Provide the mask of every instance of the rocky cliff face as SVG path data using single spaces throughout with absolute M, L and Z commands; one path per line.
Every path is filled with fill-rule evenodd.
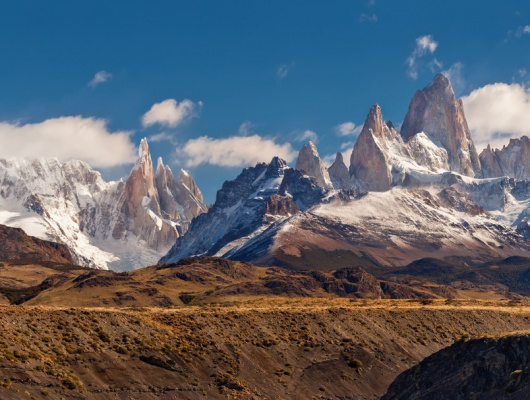
M 376 103 L 368 114 L 362 131 L 353 149 L 350 162 L 350 174 L 359 181 L 363 182 L 365 188 L 371 191 L 384 191 L 411 179 L 418 179 L 417 176 L 437 174 L 448 170 L 447 158 L 447 151 L 433 143 L 423 132 L 413 135 L 406 143 L 390 121 L 384 123 L 380 107 Z
M 319 186 L 325 189 L 332 189 L 333 187 L 328 171 L 324 164 L 320 158 L 316 146 L 310 141 L 300 150 L 295 169 L 300 171 L 304 174 L 313 177 Z
M 375 104 L 371 109 L 366 118 L 363 128 L 355 145 L 350 160 L 350 175 L 366 183 L 369 190 L 380 191 L 384 191 L 389 189 L 392 183 L 391 163 L 387 149 L 396 141 L 398 147 L 403 144 L 396 130 L 384 123 L 379 105 Z
M 155 175 L 147 143 L 144 139 L 140 145 L 139 158 L 126 181 L 107 183 L 84 162 L 74 160 L 61 164 L 55 159 L 0 159 L 0 223 L 21 228 L 30 235 L 66 244 L 72 253 L 73 261 L 82 265 L 101 268 L 131 269 L 153 263 L 166 252 L 187 227 L 191 217 L 205 210 L 200 193 L 190 178 L 184 179 L 193 190 L 186 189 L 187 185 L 175 182 L 171 170 L 159 162 L 160 172 Z M 176 188 L 173 192 L 159 189 Z M 179 194 L 178 198 L 171 193 Z
M 530 391 L 530 374 L 527 368 L 530 345 L 530 337 L 526 335 L 514 335 L 495 338 L 484 338 L 466 341 L 462 340 L 428 357 L 420 363 L 399 375 L 391 385 L 381 400 L 401 400 L 430 399 L 434 400 L 451 399 L 471 399 L 489 400 L 506 399 L 527 399 Z
M 404 139 L 408 140 L 419 132 L 423 132 L 435 143 L 439 143 L 448 153 L 449 166 L 452 171 L 473 177 L 481 177 L 481 170 L 480 161 L 471 136 L 464 113 L 462 101 L 456 99 L 449 80 L 443 74 L 438 74 L 431 83 L 422 90 L 417 91 L 413 97 L 401 129 L 401 134 Z
M 299 171 L 288 167 L 284 160 L 276 157 L 269 164 L 261 163 L 251 168 L 245 168 L 235 180 L 225 182 L 217 194 L 215 203 L 206 213 L 193 220 L 187 233 L 177 241 L 168 253 L 159 261 L 164 263 L 177 261 L 183 258 L 196 254 L 227 257 L 238 252 L 241 247 L 282 221 L 289 218 L 300 210 L 306 210 L 324 197 L 326 190 L 322 188 L 315 178 Z M 269 244 L 264 244 L 262 248 L 255 250 L 259 253 L 266 253 Z
M 509 144 L 501 149 L 493 149 L 489 146 L 480 153 L 480 158 L 483 174 L 485 178 L 507 176 L 520 180 L 530 180 L 530 140 L 526 135 L 518 139 L 510 139 Z
M 49 261 L 54 262 L 72 264 L 73 260 L 68 248 L 64 245 L 57 243 L 43 240 L 26 235 L 22 229 L 18 228 L 12 228 L 4 225 L 0 225 L 0 260 L 24 260 L 27 262 L 45 262 Z
M 178 237 L 178 233 L 170 222 L 162 218 L 158 191 L 155 185 L 155 175 L 147 142 L 144 138 L 140 143 L 139 157 L 126 182 L 122 198 L 123 202 L 120 208 L 120 221 L 113 227 L 112 238 L 125 241 L 131 233 L 139 240 L 145 241 L 148 247 L 156 251 L 164 251 Z

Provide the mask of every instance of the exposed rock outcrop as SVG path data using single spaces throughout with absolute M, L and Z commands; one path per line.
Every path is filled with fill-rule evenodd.
M 452 399 L 488 400 L 507 399 L 527 399 L 530 391 L 530 374 L 527 368 L 530 349 L 530 337 L 526 335 L 515 335 L 496 338 L 483 338 L 466 341 L 462 340 L 426 358 L 422 362 L 399 375 L 390 386 L 382 400 L 410 400 L 429 399 L 433 400 Z
M 235 180 L 225 182 L 217 194 L 215 203 L 206 213 L 193 220 L 186 235 L 178 239 L 167 255 L 162 258 L 160 262 L 174 262 L 186 257 L 197 254 L 212 256 L 228 256 L 235 253 L 252 238 L 272 228 L 281 221 L 289 218 L 301 210 L 306 210 L 311 206 L 320 202 L 327 190 L 317 183 L 316 178 L 298 170 L 289 168 L 284 160 L 275 156 L 269 164 L 261 163 L 251 168 L 245 168 Z M 269 244 L 262 248 L 254 250 L 258 253 L 265 253 Z
M 19 260 L 34 261 L 38 262 L 43 261 L 49 261 L 61 263 L 74 263 L 69 250 L 65 245 L 43 240 L 26 235 L 22 229 L 9 227 L 4 225 L 0 225 L 0 260 Z
M 443 74 L 438 74 L 431 83 L 422 90 L 418 90 L 413 97 L 401 129 L 401 134 L 404 139 L 408 140 L 419 132 L 424 132 L 434 143 L 438 143 L 447 150 L 450 170 L 472 177 L 481 177 L 482 173 L 479 158 L 470 133 L 464 113 L 463 103 L 460 99 L 456 100 L 450 81 Z

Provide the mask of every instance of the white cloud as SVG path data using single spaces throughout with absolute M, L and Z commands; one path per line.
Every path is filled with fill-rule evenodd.
M 309 130 L 305 130 L 305 131 L 298 135 L 295 140 L 299 142 L 302 142 L 311 141 L 316 144 L 317 142 L 318 144 L 318 135 L 313 131 Z
M 359 22 L 363 23 L 364 22 L 377 22 L 378 20 L 378 18 L 376 14 L 374 13 L 370 14 L 364 13 L 362 13 L 359 18 Z
M 435 41 L 432 35 L 425 35 L 420 37 L 416 38 L 416 47 L 407 59 L 406 63 L 408 67 L 408 72 L 409 76 L 413 79 L 418 79 L 418 74 L 417 59 L 427 54 L 433 54 L 438 46 L 438 42 Z
M 465 81 L 462 73 L 464 66 L 461 62 L 457 62 L 452 64 L 449 69 L 442 71 L 442 74 L 446 76 L 450 82 L 456 94 L 460 93 L 464 89 L 465 85 Z
M 462 98 L 469 127 L 478 150 L 480 150 L 490 144 L 495 148 L 499 148 L 508 143 L 509 138 L 515 138 L 525 135 L 530 135 L 530 88 L 519 84 L 494 83 L 475 90 L 468 95 Z
M 97 72 L 94 77 L 87 85 L 93 88 L 94 88 L 100 84 L 106 82 L 112 78 L 112 74 L 103 70 Z
M 294 66 L 294 63 L 290 63 L 292 64 L 281 64 L 278 68 L 276 74 L 279 79 L 282 79 L 286 77 Z
M 61 161 L 76 159 L 82 160 L 94 167 L 106 168 L 131 163 L 136 159 L 135 145 L 130 141 L 130 132 L 119 131 L 115 132 L 108 132 L 105 120 L 92 118 L 84 118 L 80 116 L 70 116 L 49 119 L 42 122 L 22 125 L 5 122 L 0 122 L 0 157 L 56 157 Z
M 362 126 L 363 125 L 359 126 L 354 123 L 350 121 L 348 121 L 343 123 L 336 126 L 335 130 L 338 136 L 357 136 L 362 130 Z
M 163 142 L 165 141 L 174 144 L 176 143 L 175 138 L 170 133 L 166 132 L 159 132 L 161 133 L 154 134 L 150 136 L 149 135 L 148 142 Z
M 187 118 L 194 116 L 197 106 L 202 108 L 202 102 L 195 103 L 187 99 L 182 100 L 179 104 L 175 99 L 167 99 L 159 103 L 155 103 L 148 112 L 145 113 L 142 118 L 142 126 L 147 127 L 157 124 L 174 128 L 183 122 Z
M 187 167 L 194 167 L 203 164 L 209 164 L 224 167 L 240 167 L 254 165 L 259 162 L 270 162 L 273 157 L 277 156 L 283 159 L 287 162 L 293 161 L 297 154 L 293 149 L 289 143 L 281 144 L 276 143 L 274 139 L 267 139 L 255 134 L 251 136 L 237 136 L 218 139 L 205 136 L 189 140 L 182 148 L 177 150 L 177 155 Z
M 430 70 L 433 74 L 440 69 L 443 68 L 443 63 L 437 59 L 435 57 L 428 65 Z
M 522 26 L 517 29 L 515 33 L 515 35 L 518 39 L 519 38 L 526 34 L 530 35 L 530 25 L 525 25 L 527 26 Z
M 255 126 L 252 122 L 247 120 L 248 121 L 245 121 L 239 126 L 238 133 L 241 136 L 246 136 L 252 133 L 253 133 Z
M 341 144 L 341 148 L 340 146 L 341 151 L 344 151 L 350 149 L 352 150 L 355 144 L 355 142 L 353 141 L 349 141 Z

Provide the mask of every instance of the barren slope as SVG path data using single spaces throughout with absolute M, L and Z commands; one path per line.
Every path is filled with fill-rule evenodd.
M 375 399 L 382 395 L 396 376 L 407 368 L 466 334 L 494 333 L 530 328 L 530 312 L 526 309 L 515 307 L 491 307 L 484 304 L 447 306 L 443 302 L 425 306 L 417 302 L 369 302 L 342 300 L 283 300 L 274 302 L 259 302 L 231 307 L 188 307 L 172 310 L 150 309 L 64 309 L 13 307 L 0 310 L 0 398 L 19 399 L 35 398 L 102 399 L 205 399 L 239 398 L 288 399 L 334 398 L 351 399 Z

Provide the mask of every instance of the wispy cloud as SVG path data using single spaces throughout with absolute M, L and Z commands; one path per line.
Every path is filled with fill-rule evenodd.
M 155 103 L 142 117 L 142 126 L 147 127 L 157 124 L 173 128 L 179 125 L 186 119 L 195 115 L 196 109 L 202 107 L 202 102 L 195 103 L 191 100 L 185 99 L 179 103 L 174 99 L 167 99 L 159 103 Z
M 338 125 L 335 127 L 335 131 L 338 136 L 356 136 L 360 133 L 362 129 L 362 125 L 360 126 L 350 121 L 348 121 Z
M 430 70 L 433 74 L 443 68 L 443 63 L 436 58 L 434 58 L 428 65 Z
M 176 144 L 176 140 L 175 140 L 174 136 L 167 132 L 159 132 L 161 133 L 154 134 L 148 137 L 148 141 L 151 142 L 169 142 L 173 144 Z
M 249 135 L 253 133 L 255 128 L 255 124 L 250 121 L 246 120 L 248 121 L 245 121 L 239 126 L 238 133 L 241 136 L 245 136 Z
M 370 14 L 366 13 L 362 13 L 359 18 L 359 22 L 361 23 L 366 22 L 377 22 L 378 20 L 378 18 L 376 14 L 374 13 Z
M 294 63 L 290 63 L 292 64 L 281 64 L 278 68 L 276 72 L 277 77 L 280 79 L 284 79 L 290 72 L 294 66 Z
M 352 150 L 355 143 L 354 141 L 350 141 L 342 143 L 340 148 L 342 152 L 343 151 L 348 150 Z
M 436 50 L 438 46 L 438 42 L 435 41 L 432 35 L 425 35 L 420 37 L 416 38 L 416 45 L 413 51 L 409 56 L 406 61 L 408 68 L 408 75 L 413 79 L 418 79 L 418 72 L 417 59 L 422 57 L 427 54 L 433 54 Z
M 465 81 L 462 73 L 464 66 L 462 62 L 456 62 L 450 66 L 447 70 L 441 71 L 449 80 L 454 90 L 457 95 L 461 94 L 465 87 Z
M 334 162 L 336 157 L 336 153 L 334 154 L 329 154 L 322 157 L 321 158 L 321 159 L 325 166 L 329 168 L 333 163 Z
M 281 157 L 288 162 L 292 162 L 297 155 L 289 143 L 279 144 L 273 139 L 264 138 L 256 134 L 249 136 L 235 136 L 227 138 L 215 138 L 204 136 L 194 139 L 189 140 L 183 147 L 177 150 L 177 157 L 188 167 L 195 167 L 202 164 L 208 164 L 223 167 L 240 167 L 253 165 L 259 162 L 269 162 L 275 156 Z
M 302 142 L 311 141 L 316 144 L 317 142 L 318 144 L 318 134 L 313 131 L 309 130 L 305 130 L 294 139 L 298 142 Z
M 99 85 L 106 82 L 111 79 L 113 75 L 110 73 L 103 70 L 102 71 L 98 71 L 93 78 L 88 84 L 88 86 L 94 88 Z
M 34 157 L 56 157 L 61 161 L 66 161 L 72 159 L 82 160 L 95 167 L 105 168 L 132 163 L 136 157 L 135 145 L 130 140 L 131 132 L 120 131 L 116 132 L 109 131 L 105 120 L 88 117 L 73 116 L 53 118 L 36 123 L 21 125 L 8 122 L 0 122 L 0 157 L 17 157 L 21 158 Z
M 494 83 L 475 90 L 468 95 L 462 98 L 469 127 L 476 145 L 479 150 L 490 144 L 494 147 L 501 147 L 508 142 L 509 138 L 515 138 L 524 135 L 530 135 L 530 88 L 524 85 L 518 84 Z
M 530 25 L 527 25 L 519 27 L 518 28 L 515 32 L 515 37 L 518 38 L 522 37 L 524 35 L 530 35 Z

